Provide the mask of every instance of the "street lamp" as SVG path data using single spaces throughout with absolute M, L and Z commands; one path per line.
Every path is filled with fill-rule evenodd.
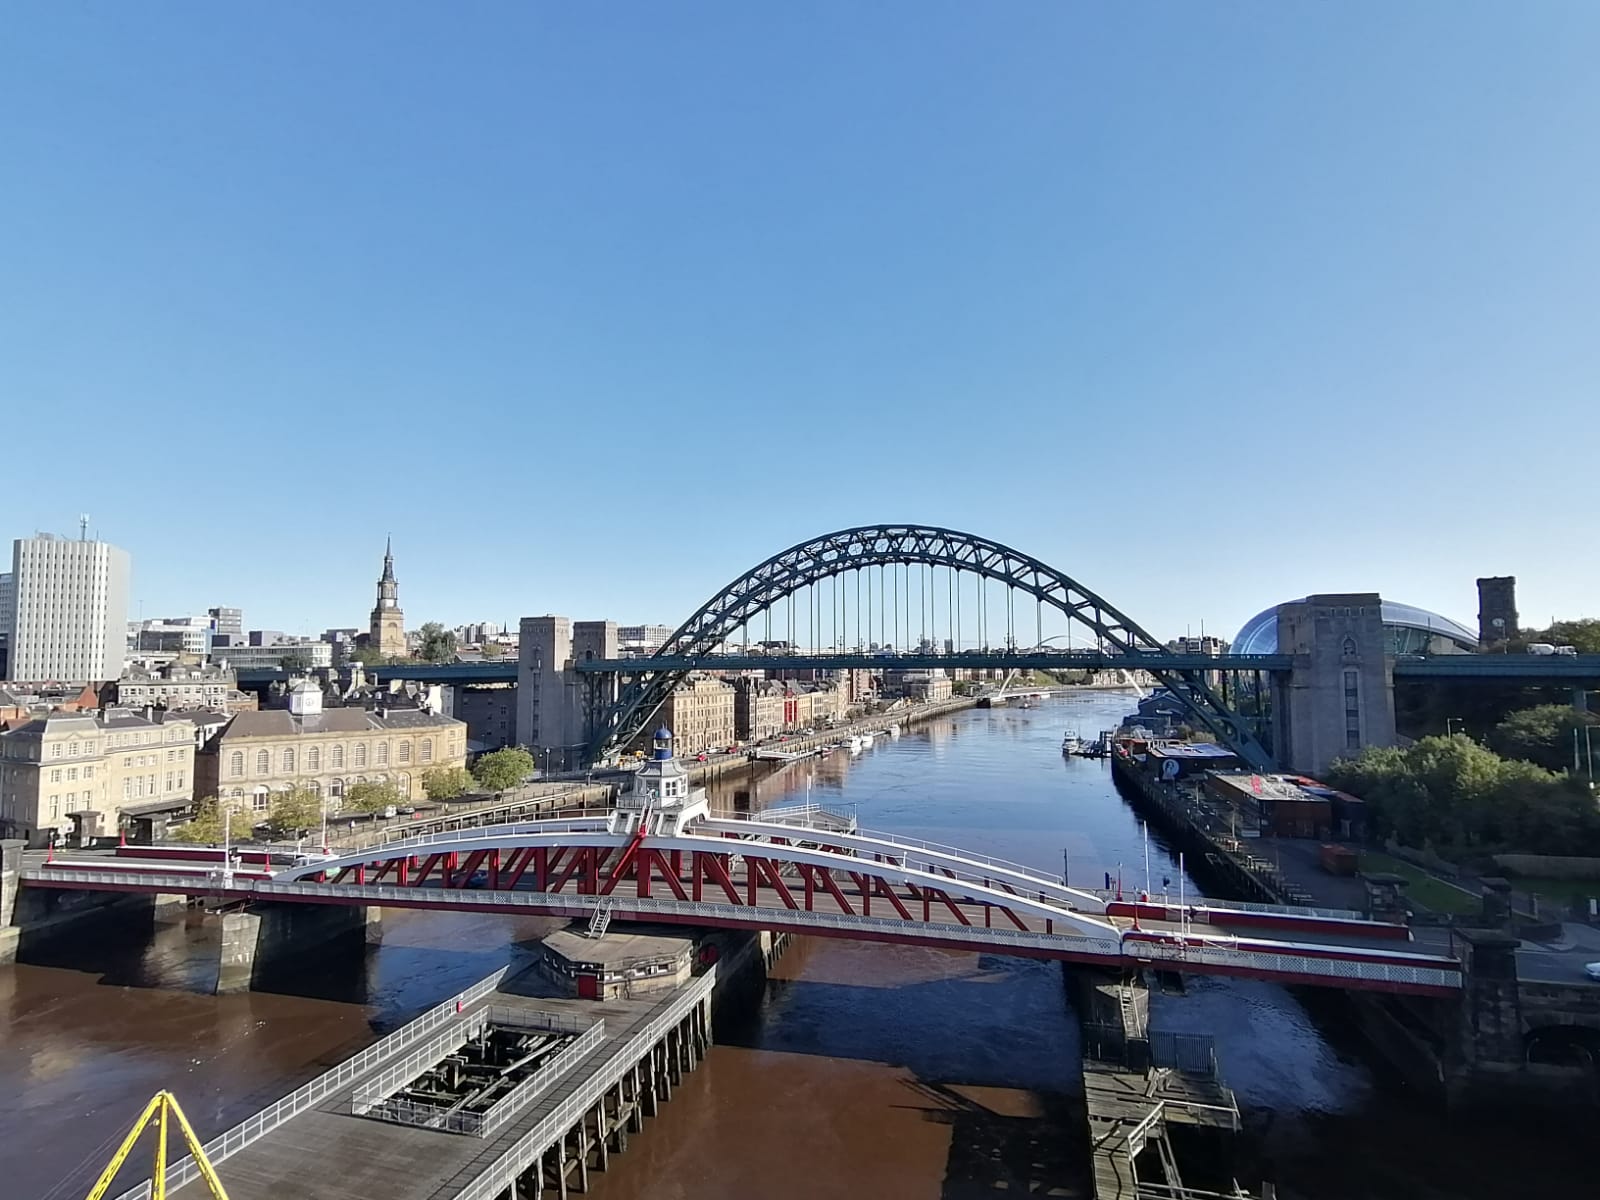
M 1464 727 L 1462 731 L 1464 735 L 1465 718 L 1451 717 L 1446 720 L 1447 732 L 1447 737 L 1454 736 L 1453 725 L 1458 723 Z

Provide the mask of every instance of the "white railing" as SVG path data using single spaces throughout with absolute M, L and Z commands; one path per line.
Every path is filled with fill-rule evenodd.
M 488 1022 L 487 1010 L 478 1010 L 461 1022 L 454 1024 L 442 1034 L 435 1037 L 356 1088 L 350 1100 L 351 1111 L 358 1115 L 363 1114 L 467 1041 L 481 1034 Z
M 405 1025 L 373 1045 L 203 1145 L 203 1153 L 213 1164 L 223 1161 L 317 1103 L 440 1026 L 457 1018 L 458 1010 L 494 992 L 509 968 L 501 969 Z M 165 1185 L 169 1194 L 200 1176 L 193 1156 L 187 1156 L 167 1168 Z M 149 1200 L 153 1190 L 148 1180 L 120 1195 L 117 1200 Z
M 594 1051 L 605 1038 L 604 1021 L 598 1021 L 555 1055 L 544 1063 L 506 1097 L 484 1114 L 478 1136 L 486 1137 L 496 1132 L 532 1101 L 546 1092 L 576 1064 Z
M 544 1093 L 605 1039 L 604 1021 L 589 1023 L 576 1018 L 498 1007 L 479 1011 L 466 1037 L 476 1036 L 486 1025 L 538 1029 L 579 1035 L 540 1065 L 498 1102 L 483 1112 L 453 1111 L 411 1100 L 391 1098 L 392 1094 L 419 1076 L 466 1039 L 451 1035 L 435 1041 L 360 1089 L 352 1100 L 352 1112 L 399 1124 L 443 1130 L 483 1138 L 494 1134 L 529 1103 Z
M 603 1067 L 511 1147 L 499 1160 L 457 1195 L 457 1200 L 496 1200 L 551 1145 L 564 1134 L 661 1039 L 714 989 L 718 972 L 714 966 L 676 995 L 668 1008 L 653 1019 L 610 1056 Z

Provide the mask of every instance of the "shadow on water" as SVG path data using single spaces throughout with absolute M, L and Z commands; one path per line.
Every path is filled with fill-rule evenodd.
M 967 1089 L 916 1080 L 904 1084 L 915 1096 L 909 1106 L 920 1110 L 925 1120 L 948 1126 L 950 1139 L 940 1200 L 969 1200 L 998 1193 L 1091 1198 L 1093 1191 L 1084 1141 L 1070 1131 L 1085 1129 L 1086 1115 L 1081 1099 L 1045 1094 L 1032 1095 L 1019 1105 L 1012 1096 L 995 1101 Z

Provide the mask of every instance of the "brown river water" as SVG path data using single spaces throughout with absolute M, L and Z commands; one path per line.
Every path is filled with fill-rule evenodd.
M 1090 1196 L 1076 1033 L 1058 965 L 1027 960 L 822 939 L 799 939 L 777 965 L 760 1006 L 722 1018 L 711 1054 L 591 1189 L 600 1200 L 778 1200 L 851 1195 L 939 1200 L 999 1195 Z M 532 918 L 389 912 L 381 947 L 292 969 L 249 996 L 211 997 L 216 934 L 193 914 L 186 923 L 99 933 L 92 944 L 56 944 L 0 976 L 0 1200 L 81 1198 L 138 1110 L 156 1089 L 173 1089 L 204 1138 L 231 1125 L 433 1004 L 507 962 L 522 964 L 549 924 Z M 1499 1200 L 1537 1187 L 1550 1195 L 1594 1195 L 1594 1171 L 1581 1124 L 1526 1114 L 1450 1118 L 1419 1101 L 1348 1031 L 1339 1000 L 1242 980 L 1194 979 L 1182 997 L 1157 997 L 1156 1024 L 1215 1034 L 1218 1058 L 1246 1118 L 1238 1167 L 1242 1183 L 1276 1182 L 1280 1197 Z M 1127 698 L 1100 694 L 1046 703 L 1029 710 L 970 711 L 939 719 L 863 752 L 789 766 L 762 781 L 717 784 L 713 799 L 728 809 L 810 800 L 853 809 L 864 827 L 917 835 L 1057 871 L 1065 857 L 1073 879 L 1098 883 L 1106 870 L 1143 876 L 1143 834 L 1100 763 L 1059 757 L 1065 727 L 1090 737 L 1119 718 Z M 1151 836 L 1152 872 L 1176 874 L 1164 844 Z

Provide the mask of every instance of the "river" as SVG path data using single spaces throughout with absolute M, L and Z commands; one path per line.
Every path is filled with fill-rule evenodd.
M 592 1189 L 601 1200 L 776 1200 L 847 1195 L 949 1199 L 1006 1193 L 1089 1196 L 1075 1026 L 1056 963 L 823 939 L 799 939 L 780 962 L 760 1009 L 724 1024 L 709 1057 Z M 504 961 L 523 962 L 548 923 L 505 917 L 389 912 L 382 944 L 357 961 L 292 972 L 269 990 L 232 998 L 208 995 L 215 949 L 200 928 L 137 928 L 0 972 L 4 1040 L 0 1063 L 0 1197 L 80 1197 L 139 1106 L 160 1086 L 174 1089 L 205 1137 L 229 1125 Z M 1325 1200 L 1485 1200 L 1523 1193 L 1532 1177 L 1555 1194 L 1586 1194 L 1593 1184 L 1583 1137 L 1539 1117 L 1447 1118 L 1413 1095 L 1345 1031 L 1340 1002 L 1248 981 L 1197 978 L 1182 997 L 1156 997 L 1157 1024 L 1214 1034 L 1220 1066 L 1245 1115 L 1239 1168 L 1243 1183 L 1276 1182 L 1280 1197 Z M 1091 737 L 1118 720 L 1129 698 L 1104 693 L 942 717 L 862 752 L 791 765 L 762 780 L 716 784 L 712 799 L 725 810 L 807 800 L 854 810 L 864 827 L 917 835 L 1056 871 L 1091 885 L 1119 869 L 1131 887 L 1143 883 L 1145 846 L 1139 822 L 1115 792 L 1104 764 L 1059 756 L 1064 728 Z M 1151 875 L 1178 875 L 1165 843 L 1151 835 Z

